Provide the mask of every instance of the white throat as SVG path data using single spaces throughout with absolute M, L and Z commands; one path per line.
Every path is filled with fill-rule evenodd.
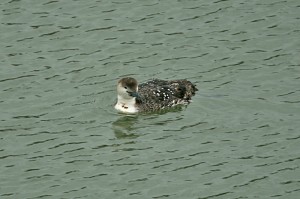
M 119 95 L 118 96 L 117 100 L 118 100 L 115 106 L 115 109 L 121 112 L 126 113 L 137 113 L 138 111 L 137 107 L 135 106 L 136 102 L 135 98 L 134 97 L 132 98 L 124 98 L 123 96 Z

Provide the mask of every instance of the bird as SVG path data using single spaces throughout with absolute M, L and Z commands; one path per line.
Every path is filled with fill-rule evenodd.
M 185 79 L 174 80 L 170 80 L 152 79 L 140 84 L 138 84 L 137 80 L 131 77 L 124 77 L 119 80 L 117 84 L 117 101 L 114 107 L 118 111 L 123 113 L 132 114 L 146 112 L 153 112 L 167 109 L 173 107 L 190 104 L 191 100 L 191 97 L 194 96 L 197 90 L 196 85 Z

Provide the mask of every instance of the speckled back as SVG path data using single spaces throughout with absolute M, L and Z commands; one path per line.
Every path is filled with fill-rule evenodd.
M 198 89 L 190 81 L 184 80 L 173 80 L 169 81 L 165 80 L 154 79 L 147 82 L 143 83 L 139 85 L 139 98 L 137 99 L 137 103 L 140 111 L 146 112 L 149 111 L 153 111 L 167 108 L 172 107 L 176 105 L 183 104 L 187 104 L 190 102 L 191 98 L 195 93 Z

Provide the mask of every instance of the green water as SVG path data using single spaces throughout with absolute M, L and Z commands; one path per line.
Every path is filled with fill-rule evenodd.
M 189 0 L 139 1 L 135 0 L 98 1 L 94 0 L 78 1 L 72 0 L 56 1 L 46 0 L 36 1 L 2 0 L 0 4 L 0 163 L 0 198 L 18 198 L 22 199 L 45 198 L 128 198 L 215 199 L 267 198 L 298 199 L 300 192 L 300 131 L 300 33 L 300 2 L 296 0 L 279 1 L 239 0 L 193 1 Z M 130 116 L 119 114 L 112 108 L 116 98 L 116 83 L 122 76 L 132 76 L 141 82 L 156 77 L 162 79 L 178 79 L 185 78 L 195 83 L 199 89 L 190 105 L 185 108 L 164 113 Z

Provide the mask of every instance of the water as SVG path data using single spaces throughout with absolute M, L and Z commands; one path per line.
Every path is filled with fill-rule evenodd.
M 32 1 L 3 0 L 1 5 L 0 89 L 0 198 L 180 198 L 202 199 L 215 198 L 299 198 L 300 130 L 299 83 L 300 78 L 299 35 L 300 4 L 297 0 L 281 1 L 235 1 L 231 0 L 223 1 L 98 1 L 94 0 L 82 1 Z M 113 106 L 116 96 L 115 88 L 117 80 L 124 76 L 131 76 L 143 81 L 156 77 L 163 79 L 175 79 L 186 78 L 195 83 L 199 90 L 188 107 L 161 114 L 152 114 L 129 116 L 116 113 Z

